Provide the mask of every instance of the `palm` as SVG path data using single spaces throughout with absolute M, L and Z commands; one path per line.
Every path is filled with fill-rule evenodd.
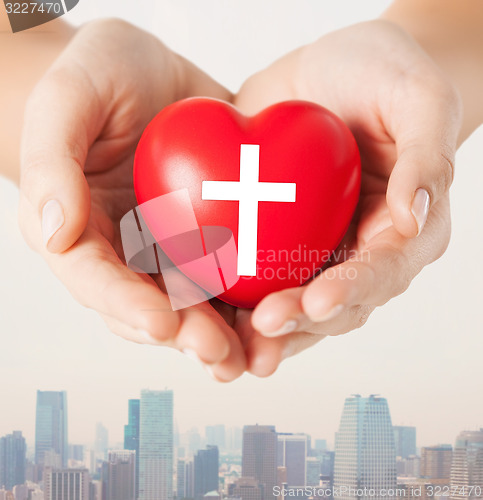
M 344 120 L 354 134 L 361 154 L 362 176 L 360 199 L 351 224 L 338 250 L 333 255 L 340 256 L 327 264 L 345 269 L 354 262 L 362 271 L 355 282 L 316 279 L 310 285 L 299 290 L 285 290 L 265 299 L 254 312 L 251 321 L 259 330 L 264 324 L 273 324 L 273 332 L 290 318 L 301 317 L 306 313 L 307 294 L 317 290 L 327 296 L 344 289 L 343 297 L 355 296 L 348 288 L 354 286 L 356 300 L 344 307 L 343 313 L 327 322 L 314 323 L 306 318 L 298 321 L 299 331 L 286 335 L 271 337 L 263 336 L 248 325 L 250 318 L 247 312 L 239 311 L 236 326 L 246 345 L 250 369 L 256 373 L 266 375 L 272 373 L 281 360 L 314 344 L 328 335 L 335 335 L 347 332 L 362 325 L 375 307 L 386 302 L 406 289 L 412 279 L 425 265 L 439 257 L 446 247 L 449 239 L 449 203 L 446 195 L 432 207 L 424 232 L 416 239 L 406 239 L 394 227 L 387 199 L 389 181 L 398 157 L 398 152 L 391 127 L 407 108 L 405 84 L 411 89 L 412 82 L 403 82 L 403 69 L 392 63 L 395 57 L 391 51 L 402 51 L 401 59 L 437 80 L 425 56 L 398 31 L 384 23 L 371 26 L 370 34 L 364 25 L 354 27 L 351 36 L 347 37 L 343 31 L 328 35 L 312 45 L 286 56 L 272 66 L 248 80 L 236 98 L 236 102 L 245 112 L 252 114 L 275 102 L 292 99 L 309 100 L 328 108 Z M 344 268 L 344 259 L 347 255 L 351 257 Z M 266 368 L 261 368 L 261 359 L 265 360 Z M 404 89 L 400 94 L 395 89 Z

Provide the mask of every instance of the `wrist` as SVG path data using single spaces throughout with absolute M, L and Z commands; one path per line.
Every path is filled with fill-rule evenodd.
M 67 45 L 74 33 L 74 29 L 59 19 L 51 22 L 48 29 L 41 26 L 27 31 L 13 34 L 8 32 L 10 28 L 6 14 L 0 19 L 7 24 L 6 31 L 3 35 L 0 47 L 0 68 L 4 69 L 0 83 L 0 108 L 2 112 L 2 119 L 0 123 L 0 142 L 3 146 L 0 155 L 0 175 L 6 176 L 18 184 L 20 172 L 19 150 L 24 110 L 28 97 L 34 87 L 53 62 Z
M 458 3 L 446 0 L 396 0 L 380 18 L 390 21 L 399 26 L 412 36 L 415 40 L 440 68 L 446 77 L 453 85 L 461 97 L 463 106 L 463 123 L 459 140 L 460 144 L 477 128 L 483 123 L 483 96 L 480 90 L 483 84 L 483 67 L 480 62 L 483 58 L 483 12 L 480 4 L 470 0 L 463 0 Z

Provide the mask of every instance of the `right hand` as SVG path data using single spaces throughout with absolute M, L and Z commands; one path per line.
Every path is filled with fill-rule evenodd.
M 125 265 L 120 241 L 119 222 L 123 215 L 136 206 L 132 176 L 133 157 L 137 143 L 145 127 L 162 108 L 179 99 L 195 95 L 205 95 L 230 100 L 230 94 L 195 67 L 169 50 L 154 37 L 122 21 L 104 20 L 90 23 L 80 29 L 66 49 L 34 89 L 27 105 L 22 143 L 21 174 L 20 227 L 29 245 L 43 256 L 53 271 L 80 303 L 99 312 L 113 332 L 135 342 L 170 346 L 197 356 L 219 381 L 231 381 L 245 370 L 245 356 L 239 337 L 208 302 L 173 313 L 160 278 L 137 274 Z

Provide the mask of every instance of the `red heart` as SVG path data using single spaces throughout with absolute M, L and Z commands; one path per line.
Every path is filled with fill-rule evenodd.
M 220 299 L 239 307 L 253 307 L 268 293 L 302 284 L 314 275 L 338 245 L 347 229 L 358 201 L 360 186 L 360 158 L 355 140 L 346 125 L 331 112 L 315 104 L 302 101 L 291 101 L 275 104 L 253 117 L 247 117 L 225 102 L 204 98 L 191 98 L 172 104 L 159 113 L 148 126 L 141 139 L 135 156 L 134 183 L 137 200 L 141 204 L 165 194 L 187 188 L 199 226 L 223 226 L 232 230 L 238 249 L 238 267 L 241 277 L 234 286 L 220 295 Z M 176 213 L 162 213 L 155 216 L 176 224 Z M 177 256 L 173 248 L 163 248 L 168 255 L 176 264 Z M 151 230 L 159 221 L 149 220 L 145 221 Z M 244 202 L 216 200 L 242 197 Z M 248 276 L 255 265 L 257 276 Z M 232 184 L 217 184 L 220 180 Z M 187 275 L 196 282 L 197 277 Z M 259 176 L 257 183 L 257 161 Z

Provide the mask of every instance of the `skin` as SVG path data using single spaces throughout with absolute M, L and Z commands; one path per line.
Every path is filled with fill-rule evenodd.
M 440 257 L 446 248 L 450 238 L 450 220 L 448 190 L 453 178 L 454 157 L 460 128 L 461 104 L 457 92 L 440 70 L 411 38 L 394 23 L 378 20 L 349 27 L 323 37 L 315 43 L 291 53 L 247 81 L 234 101 L 243 110 L 253 113 L 275 102 L 290 99 L 303 99 L 316 102 L 332 110 L 348 124 L 356 138 L 361 154 L 363 176 L 360 201 L 350 229 L 341 246 L 355 256 L 346 262 L 335 264 L 306 286 L 282 291 L 268 296 L 255 308 L 251 321 L 255 331 L 248 346 L 249 368 L 265 375 L 278 366 L 278 359 L 301 351 L 329 335 L 338 335 L 362 326 L 373 310 L 404 291 L 423 267 Z M 430 213 L 421 235 L 411 208 L 416 191 L 423 187 L 430 195 Z M 297 330 L 284 335 L 283 328 L 287 321 Z
M 260 377 L 272 374 L 283 359 L 303 350 L 329 335 L 344 333 L 364 324 L 372 310 L 405 290 L 416 274 L 445 251 L 450 235 L 448 191 L 453 175 L 454 154 L 458 143 L 482 121 L 476 105 L 469 106 L 472 89 L 471 78 L 456 78 L 435 40 L 429 48 L 432 60 L 407 33 L 419 34 L 411 25 L 410 1 L 404 0 L 385 13 L 386 20 L 360 24 L 328 35 L 292 53 L 249 79 L 236 97 L 149 35 L 121 21 L 96 21 L 75 32 L 56 22 L 50 53 L 38 42 L 38 63 L 23 85 L 11 115 L 23 109 L 34 82 L 40 80 L 27 101 L 20 162 L 16 158 L 20 128 L 17 121 L 1 134 L 9 138 L 10 150 L 1 153 L 6 175 L 17 180 L 21 163 L 20 225 L 28 243 L 46 259 L 52 269 L 81 304 L 99 311 L 113 332 L 135 342 L 169 346 L 196 354 L 216 380 L 231 381 L 247 370 Z M 163 107 L 176 100 L 194 95 L 207 95 L 232 101 L 249 115 L 276 101 L 294 98 L 308 99 L 329 107 L 346 121 L 358 140 L 363 162 L 363 187 L 358 210 L 344 244 L 358 253 L 354 259 L 333 266 L 305 287 L 287 290 L 266 297 L 253 312 L 235 309 L 216 300 L 178 312 L 171 312 L 160 278 L 134 274 L 123 263 L 118 229 L 120 217 L 136 205 L 132 187 L 132 157 L 139 137 L 150 119 Z M 50 199 L 60 202 L 65 220 L 61 228 L 45 243 L 42 236 L 42 210 Z M 417 221 L 411 209 L 416 191 L 422 187 L 429 193 L 430 209 L 426 224 Z M 27 56 L 16 45 L 0 51 L 0 64 Z M 289 320 L 295 332 L 276 333 Z M 19 84 L 14 74 L 5 89 Z M 355 269 L 356 280 L 343 279 Z M 442 37 L 442 30 L 434 29 L 434 37 Z M 394 24 L 403 19 L 404 31 Z M 52 67 L 51 61 L 67 46 Z

